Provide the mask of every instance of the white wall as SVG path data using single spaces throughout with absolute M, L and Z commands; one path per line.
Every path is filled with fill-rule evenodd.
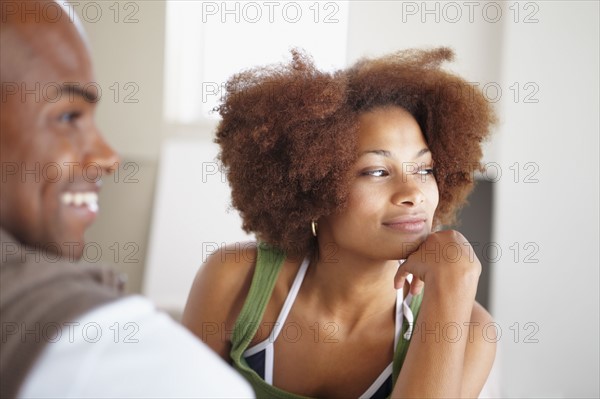
M 496 18 L 495 11 L 504 7 L 497 2 L 470 2 L 471 5 L 464 5 L 469 2 L 441 2 L 383 1 L 351 1 L 348 40 L 348 62 L 352 63 L 362 57 L 377 56 L 408 48 L 431 48 L 445 46 L 455 49 L 455 61 L 447 65 L 449 69 L 463 76 L 476 87 L 483 87 L 487 85 L 498 85 L 500 81 L 501 49 L 503 27 L 505 19 L 502 15 Z M 484 147 L 484 160 L 492 162 L 497 158 L 495 140 L 495 135 Z M 490 98 L 494 94 L 490 90 Z
M 158 157 L 164 129 L 162 115 L 165 26 L 165 2 L 160 0 L 123 2 L 87 1 L 69 2 L 78 14 L 88 35 L 98 84 L 103 91 L 97 114 L 98 125 L 111 145 L 119 152 L 122 158 L 122 167 L 117 176 L 103 179 L 103 188 L 100 194 L 100 217 L 88 232 L 86 239 L 101 249 L 101 261 L 112 264 L 128 278 L 127 291 L 140 292 L 146 256 L 148 234 L 151 224 L 151 214 Z M 97 256 L 92 251 L 90 256 Z
M 237 212 L 231 208 L 230 192 L 225 175 L 221 172 L 217 160 L 218 146 L 208 138 L 172 138 L 164 142 L 161 154 L 161 165 L 158 177 L 157 193 L 152 216 L 152 229 L 148 247 L 148 259 L 143 287 L 143 292 L 154 300 L 159 306 L 175 315 L 181 314 L 197 270 L 211 253 L 227 244 L 235 242 L 245 242 L 254 239 L 243 232 L 241 228 L 242 221 Z
M 88 1 L 77 7 L 89 36 L 97 78 L 103 92 L 98 114 L 99 125 L 114 146 L 119 149 L 124 157 L 130 159 L 156 159 L 159 152 L 163 126 L 163 84 L 165 25 L 165 1 L 147 1 L 126 2 Z M 101 11 L 101 17 L 97 18 L 95 8 Z M 119 96 L 115 97 L 118 89 Z
M 515 102 L 511 95 L 502 98 L 502 123 L 498 145 L 499 161 L 503 168 L 503 177 L 498 183 L 495 236 L 505 253 L 493 269 L 493 312 L 504 333 L 499 343 L 503 352 L 503 387 L 508 397 L 598 397 L 599 354 L 598 188 L 599 116 L 598 86 L 599 62 L 598 2 L 565 2 L 539 2 L 538 24 L 509 23 L 505 27 L 502 67 L 503 86 L 508 86 L 515 82 L 534 82 L 539 86 L 538 103 Z M 536 164 L 538 183 L 524 183 L 526 175 L 535 171 L 522 168 L 527 161 Z M 539 263 L 525 263 L 524 255 L 532 253 L 536 245 L 540 249 L 534 257 Z M 520 163 L 521 174 L 516 182 L 513 170 L 508 169 L 515 161 Z M 507 248 L 518 242 L 521 250 L 519 262 L 514 261 L 515 252 Z M 529 242 L 535 244 L 525 251 L 523 245 Z M 519 322 L 520 337 L 515 336 L 516 326 Z M 527 334 L 538 342 L 527 343 Z

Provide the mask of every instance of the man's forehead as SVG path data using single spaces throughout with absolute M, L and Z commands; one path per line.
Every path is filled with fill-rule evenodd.
M 2 66 L 2 81 L 12 80 L 19 75 L 25 79 L 54 80 L 73 78 L 85 81 L 91 80 L 91 67 L 87 47 L 82 38 L 77 27 L 66 12 L 64 15 L 59 19 L 48 20 L 32 18 L 23 18 L 14 14 L 3 16 L 2 21 L 2 58 L 0 62 Z
M 67 15 L 69 19 L 69 22 L 73 24 L 78 34 L 85 44 L 89 52 L 89 41 L 80 18 L 74 11 L 74 9 L 68 7 L 66 2 L 58 0 L 52 0 L 61 6 L 65 15 Z
M 11 25 L 35 23 L 39 24 L 48 23 L 63 23 L 67 22 L 73 24 L 77 30 L 81 30 L 82 26 L 73 7 L 69 8 L 69 3 L 57 0 L 24 0 L 20 1 L 6 0 L 0 0 L 0 21 L 2 24 Z

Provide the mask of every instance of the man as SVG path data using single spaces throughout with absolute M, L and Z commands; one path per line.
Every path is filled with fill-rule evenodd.
M 0 397 L 75 397 L 140 396 L 247 397 L 253 394 L 245 381 L 193 336 L 165 315 L 155 311 L 151 303 L 139 296 L 121 297 L 119 278 L 107 270 L 72 263 L 82 256 L 85 231 L 96 218 L 101 177 L 111 173 L 118 163 L 117 155 L 101 136 L 94 122 L 94 112 L 99 99 L 86 46 L 76 24 L 58 4 L 48 0 L 11 2 L 0 0 L 0 81 L 1 85 L 0 140 L 1 187 L 0 194 L 0 312 L 2 336 L 0 358 Z

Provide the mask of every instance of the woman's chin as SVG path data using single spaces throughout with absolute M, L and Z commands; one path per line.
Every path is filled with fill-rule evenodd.
M 413 253 L 417 250 L 426 239 L 428 235 L 424 235 L 415 240 L 407 241 L 402 242 L 397 249 L 392 250 L 394 256 L 390 259 L 405 259 L 409 257 Z

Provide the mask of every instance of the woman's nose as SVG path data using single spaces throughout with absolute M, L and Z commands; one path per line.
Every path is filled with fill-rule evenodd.
M 402 175 L 395 184 L 395 188 L 391 199 L 393 204 L 400 206 L 407 206 L 411 207 L 420 204 L 424 201 L 424 195 L 419 186 L 419 185 L 414 176 L 410 176 Z

